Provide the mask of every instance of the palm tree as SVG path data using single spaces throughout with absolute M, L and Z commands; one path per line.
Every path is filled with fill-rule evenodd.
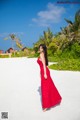
M 17 48 L 21 49 L 21 51 L 24 47 L 21 42 L 21 41 L 16 35 L 12 33 L 13 34 L 9 34 L 9 36 L 3 39 L 6 40 L 11 39 L 12 45 L 13 50 L 14 48 L 14 43 L 16 43 Z M 15 51 L 14 54 L 15 56 Z
M 79 23 L 80 25 L 80 9 L 76 12 L 75 17 L 75 21 Z
M 80 23 L 80 10 L 78 10 L 75 15 L 75 21 L 73 22 L 65 18 L 65 20 L 68 24 L 68 26 L 63 29 L 61 27 L 62 32 L 61 33 L 65 35 L 67 39 L 68 37 L 69 41 L 69 44 L 73 44 L 75 41 L 79 41 L 80 33 L 79 35 Z
M 17 38 L 15 34 L 11 34 L 9 35 L 12 40 L 12 42 L 15 41 L 17 47 L 21 49 L 23 48 L 23 44 L 22 46 L 21 41 L 18 37 Z

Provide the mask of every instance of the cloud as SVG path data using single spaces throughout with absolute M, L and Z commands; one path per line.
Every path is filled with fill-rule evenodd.
M 40 26 L 49 26 L 53 23 L 57 23 L 61 21 L 61 18 L 62 14 L 66 13 L 65 12 L 65 8 L 61 6 L 58 6 L 52 3 L 48 3 L 47 6 L 46 10 L 42 11 L 39 11 L 37 14 L 37 18 L 33 18 L 32 20 L 33 22 L 38 24 Z

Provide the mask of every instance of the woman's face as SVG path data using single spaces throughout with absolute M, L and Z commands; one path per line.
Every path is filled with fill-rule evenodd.
M 44 51 L 43 50 L 42 46 L 40 46 L 39 51 L 40 53 Z

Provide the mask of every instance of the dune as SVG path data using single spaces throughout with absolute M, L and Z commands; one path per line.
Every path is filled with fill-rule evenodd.
M 0 57 L 0 120 L 1 118 L 1 112 L 8 112 L 8 120 L 80 120 L 80 72 L 66 71 L 50 70 L 51 76 L 54 82 L 62 97 L 62 101 L 60 105 L 56 106 L 45 112 L 42 111 L 41 103 L 40 86 L 40 70 L 38 65 L 36 61 L 38 59 L 36 58 L 28 58 L 24 57 L 22 58 L 7 58 L 1 59 Z

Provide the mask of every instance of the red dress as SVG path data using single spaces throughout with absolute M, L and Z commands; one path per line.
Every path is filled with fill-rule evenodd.
M 46 65 L 46 69 L 47 79 L 44 78 L 44 70 L 42 61 L 38 58 L 37 63 L 39 64 L 40 68 L 41 82 L 41 91 L 42 105 L 43 110 L 45 108 L 49 108 L 55 106 L 60 103 L 62 98 L 59 93 L 55 85 L 54 84 L 52 79 L 50 75 L 50 71 L 48 67 Z

